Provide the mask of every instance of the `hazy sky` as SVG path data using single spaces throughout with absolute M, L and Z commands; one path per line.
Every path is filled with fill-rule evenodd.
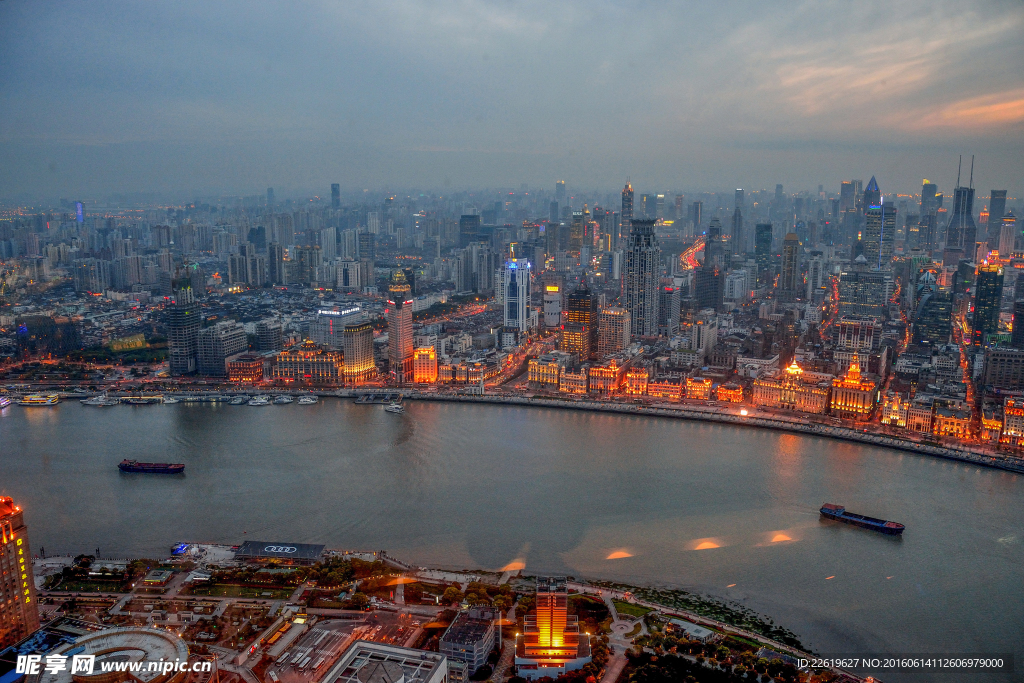
M 520 2 L 377 0 L 373 2 L 88 1 L 0 0 L 0 196 L 93 197 L 113 192 L 219 193 L 256 194 L 272 184 L 280 196 L 341 184 L 348 189 L 552 186 L 559 177 L 575 188 L 615 188 L 629 175 L 639 191 L 775 187 L 837 190 L 840 179 L 877 177 L 884 191 L 917 191 L 926 175 L 948 192 L 955 182 L 957 155 L 977 154 L 975 185 L 1020 191 L 1024 183 L 1024 2 L 920 0 L 893 2 Z

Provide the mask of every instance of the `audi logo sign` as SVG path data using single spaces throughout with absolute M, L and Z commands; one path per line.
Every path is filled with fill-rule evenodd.
M 292 546 L 275 546 L 273 545 L 264 547 L 264 552 L 273 553 L 295 553 L 297 550 L 297 548 Z

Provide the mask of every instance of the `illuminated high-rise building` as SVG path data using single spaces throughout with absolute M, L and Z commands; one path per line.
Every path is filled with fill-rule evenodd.
M 565 205 L 566 191 L 566 184 L 564 180 L 556 181 L 555 188 L 555 200 L 561 205 Z
M 344 355 L 343 378 L 345 383 L 355 385 L 362 384 L 370 380 L 376 375 L 376 368 L 373 350 L 373 326 L 371 322 L 366 321 L 345 326 L 343 333 L 343 345 Z
M 525 616 L 524 631 L 516 640 L 515 663 L 519 675 L 532 681 L 546 676 L 554 678 L 569 671 L 578 670 L 591 661 L 591 651 L 589 634 L 581 633 L 577 616 L 568 614 L 568 592 L 565 577 L 539 577 L 537 581 L 535 609 Z
M 862 242 L 863 248 L 863 253 L 869 267 L 879 269 L 888 267 L 892 259 L 897 210 L 895 206 L 886 206 L 881 196 L 876 180 L 872 177 L 864 193 L 865 209 L 865 223 Z
M 600 311 L 598 323 L 598 347 L 597 351 L 599 358 L 621 351 L 629 346 L 631 337 L 631 327 L 630 314 L 626 309 L 619 307 L 611 307 Z
M 561 324 L 562 302 L 562 286 L 557 282 L 549 282 L 544 283 L 543 306 L 543 324 L 546 329 L 557 329 Z
M 654 228 L 655 220 L 632 220 L 631 228 L 625 253 L 625 275 L 623 285 L 626 309 L 630 312 L 634 336 L 655 336 L 657 332 L 659 298 L 658 291 L 661 267 L 661 251 Z
M 526 258 L 513 258 L 506 261 L 501 280 L 502 296 L 504 307 L 504 327 L 513 328 L 525 333 L 531 326 L 531 263 Z
M 432 383 L 437 381 L 438 375 L 438 365 L 435 348 L 431 346 L 416 348 L 414 352 L 413 370 L 415 383 Z
M 412 305 L 411 289 L 402 270 L 397 270 L 393 275 L 389 290 L 389 296 L 387 314 L 389 338 L 389 351 L 390 371 L 399 385 L 413 381 L 413 360 Z
M 988 342 L 988 337 L 998 331 L 1000 306 L 1002 296 L 1004 275 L 1002 266 L 987 263 L 978 267 L 975 294 L 971 341 L 973 345 L 979 347 L 986 346 Z
M 566 307 L 562 329 L 562 350 L 571 353 L 576 354 L 581 361 L 589 360 L 596 354 L 597 330 L 597 310 L 596 299 L 584 280 L 580 287 L 566 298 Z
M 12 498 L 0 496 L 0 650 L 12 645 L 37 630 L 39 626 L 39 618 L 28 536 L 22 509 L 14 503 Z

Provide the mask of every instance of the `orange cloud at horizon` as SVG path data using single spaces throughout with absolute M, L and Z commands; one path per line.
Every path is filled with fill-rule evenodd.
M 609 554 L 606 558 L 608 560 L 628 558 L 634 556 L 633 554 L 627 551 L 623 550 L 618 550 L 620 551 L 615 551 Z

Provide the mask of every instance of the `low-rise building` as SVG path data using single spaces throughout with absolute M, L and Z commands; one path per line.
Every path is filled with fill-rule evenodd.
M 697 377 L 686 377 L 686 399 L 709 400 L 713 384 L 711 378 Z
M 853 353 L 848 371 L 845 375 L 832 381 L 831 411 L 833 415 L 841 418 L 859 420 L 865 420 L 869 419 L 877 403 L 878 395 L 878 383 L 861 375 L 859 359 L 857 355 Z
M 588 393 L 588 366 L 584 365 L 575 369 L 565 368 L 561 372 L 559 384 L 559 391 L 563 393 L 582 395 Z
M 341 353 L 324 349 L 312 341 L 309 340 L 278 353 L 273 369 L 272 378 L 300 383 L 321 384 L 329 384 L 338 383 L 343 373 L 343 361 Z
M 382 643 L 357 640 L 349 646 L 340 659 L 320 681 L 324 683 L 446 683 L 449 679 L 448 659 L 444 654 Z
M 466 662 L 468 675 L 472 675 L 486 663 L 489 654 L 500 645 L 500 631 L 496 624 L 497 613 L 492 608 L 477 606 L 459 613 L 440 638 L 438 650 L 450 660 Z
M 647 394 L 650 377 L 648 369 L 644 367 L 635 367 L 629 369 L 626 374 L 625 383 L 625 394 L 632 396 L 642 396 Z

